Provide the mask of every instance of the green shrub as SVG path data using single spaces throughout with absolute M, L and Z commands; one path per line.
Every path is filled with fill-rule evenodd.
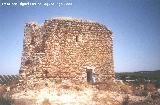
M 155 82 L 155 86 L 158 88 L 160 88 L 160 80 L 156 80 Z
M 148 96 L 148 92 L 149 91 L 146 90 L 142 91 L 142 96 Z
M 122 105 L 128 105 L 129 103 L 129 96 L 127 96 L 129 95 L 125 96 L 123 100 Z
M 160 95 L 159 92 L 155 92 L 151 94 L 151 97 L 153 100 L 160 99 Z
M 10 94 L 6 93 L 4 94 L 0 94 L 0 105 L 12 105 L 13 101 Z

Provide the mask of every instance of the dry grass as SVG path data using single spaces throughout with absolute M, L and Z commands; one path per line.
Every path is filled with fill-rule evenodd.
M 123 105 L 121 104 L 127 105 L 125 104 L 131 105 L 135 105 L 135 103 L 148 103 L 146 97 L 138 96 L 136 96 L 131 92 L 133 88 L 125 84 L 119 84 L 113 83 L 103 84 L 99 85 L 99 87 L 87 84 L 73 84 L 69 82 L 64 82 L 62 83 L 56 83 L 50 84 L 44 88 L 40 89 L 23 91 L 14 94 L 13 96 L 15 99 L 19 99 L 22 101 L 26 101 L 23 105 Z M 33 99 L 33 101 L 28 101 L 28 103 L 27 103 L 27 99 Z M 15 104 L 17 105 L 21 105 L 22 104 Z M 147 104 L 145 105 L 149 105 L 151 104 Z M 124 96 L 129 95 L 126 97 Z M 102 89 L 97 89 L 100 88 Z M 152 99 L 151 102 L 152 104 Z
M 42 105 L 51 105 L 51 104 L 49 100 L 50 99 L 44 99 L 44 102 L 43 100 Z

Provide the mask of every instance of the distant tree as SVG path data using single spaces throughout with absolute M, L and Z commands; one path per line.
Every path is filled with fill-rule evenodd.
M 155 86 L 158 88 L 160 88 L 160 79 L 155 81 Z
M 120 78 L 121 80 L 126 81 L 126 79 L 127 75 L 123 74 L 120 76 Z

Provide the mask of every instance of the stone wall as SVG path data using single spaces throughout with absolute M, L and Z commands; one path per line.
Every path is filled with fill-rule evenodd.
M 60 18 L 54 18 L 56 19 L 46 20 L 43 25 L 39 25 L 35 23 L 27 23 L 25 27 L 24 34 L 24 40 L 22 58 L 21 66 L 20 70 L 20 74 L 24 79 L 29 80 L 36 78 L 52 78 L 56 79 L 58 78 L 76 81 L 85 82 L 87 81 L 87 71 L 91 69 L 91 75 L 94 82 L 105 82 L 109 80 L 114 78 L 113 61 L 112 33 L 112 32 L 103 25 L 96 22 L 89 21 L 85 20 L 76 19 Z

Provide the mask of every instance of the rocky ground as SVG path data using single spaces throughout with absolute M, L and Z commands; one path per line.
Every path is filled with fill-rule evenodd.
M 116 82 L 111 84 L 112 83 L 104 84 L 97 84 L 93 85 L 85 84 L 73 84 L 69 82 L 64 82 L 62 83 L 53 83 L 46 86 L 40 89 L 26 89 L 19 91 L 15 92 L 12 94 L 12 98 L 14 101 L 14 105 L 160 105 L 160 94 L 156 93 L 152 94 L 150 94 L 147 96 L 138 96 L 134 94 L 133 95 L 132 87 L 125 84 Z

